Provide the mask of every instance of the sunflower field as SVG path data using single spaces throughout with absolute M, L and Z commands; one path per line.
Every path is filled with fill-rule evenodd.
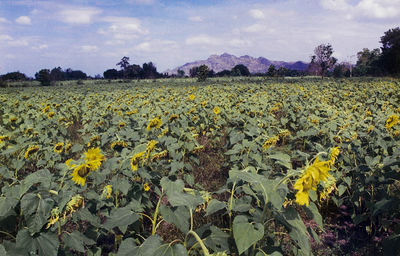
M 119 82 L 100 81 L 76 85 L 0 89 L 0 255 L 257 255 L 396 255 L 400 239 L 400 81 L 392 79 L 362 80 L 358 79 L 336 80 L 298 79 L 277 81 L 255 78 L 232 80 L 228 78 L 198 83 L 189 79 Z

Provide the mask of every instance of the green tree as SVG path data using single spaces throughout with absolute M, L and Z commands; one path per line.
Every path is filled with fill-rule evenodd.
M 124 56 L 122 59 L 120 59 L 122 60 L 115 65 L 120 66 L 121 70 L 123 71 L 124 77 L 125 79 L 127 76 L 127 70 L 130 65 L 129 62 L 129 57 Z
M 185 76 L 185 71 L 180 69 L 177 71 L 177 76 L 181 78 Z
M 271 64 L 268 69 L 267 74 L 267 76 L 274 77 L 276 74 L 276 69 L 275 65 Z
M 41 85 L 46 86 L 50 86 L 51 84 L 50 70 L 48 69 L 43 69 L 41 70 L 35 74 L 35 79 L 41 83 Z
M 316 67 L 318 73 L 322 78 L 323 79 L 327 72 L 334 67 L 334 66 L 337 61 L 337 59 L 332 56 L 333 52 L 333 47 L 329 44 L 321 44 L 314 49 L 314 54 L 316 54 L 311 57 L 311 62 L 310 64 L 315 67 Z
M 391 74 L 396 75 L 400 75 L 400 29 L 398 26 L 397 28 L 391 29 L 385 32 L 380 41 L 382 44 L 382 57 L 383 65 L 387 71 Z
M 364 48 L 363 50 L 357 53 L 357 59 L 358 57 L 354 71 L 355 75 L 359 76 L 374 75 L 380 75 L 384 72 L 382 68 L 382 56 L 381 52 L 379 48 L 374 49 L 370 51 L 368 48 Z
M 231 75 L 236 76 L 250 76 L 250 74 L 249 70 L 246 66 L 242 64 L 237 64 L 239 65 L 234 66 L 231 71 Z
M 209 70 L 208 66 L 203 64 L 204 65 L 199 66 L 198 71 L 198 81 L 200 81 L 201 82 L 206 80 L 208 76 L 209 72 Z

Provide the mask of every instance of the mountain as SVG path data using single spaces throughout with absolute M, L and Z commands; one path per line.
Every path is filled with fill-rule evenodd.
M 185 71 L 185 74 L 188 75 L 191 68 L 205 64 L 211 69 L 217 72 L 225 70 L 231 70 L 235 65 L 242 64 L 246 66 L 251 73 L 256 73 L 260 72 L 265 73 L 268 69 L 271 64 L 275 65 L 276 69 L 282 66 L 289 69 L 299 70 L 302 71 L 307 69 L 308 63 L 300 61 L 294 62 L 272 61 L 263 57 L 256 58 L 246 55 L 238 57 L 227 53 L 223 53 L 222 55 L 211 55 L 208 59 L 204 60 L 200 60 L 188 63 L 170 70 L 166 70 L 165 73 L 176 74 L 179 69 Z

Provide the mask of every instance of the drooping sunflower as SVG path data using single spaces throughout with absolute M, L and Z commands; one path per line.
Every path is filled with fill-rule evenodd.
M 137 171 L 138 169 L 138 167 L 139 161 L 143 159 L 145 155 L 146 152 L 144 151 L 137 153 L 136 154 L 132 156 L 130 163 L 132 171 Z
M 149 131 L 153 128 L 156 127 L 156 128 L 160 128 L 162 124 L 162 120 L 158 117 L 154 117 L 156 118 L 151 119 L 148 124 L 146 130 Z
M 399 116 L 395 115 L 390 115 L 392 116 L 389 116 L 387 120 L 385 125 L 386 129 L 390 129 L 391 128 L 395 125 L 399 123 Z
M 84 153 L 85 157 L 85 163 L 89 166 L 91 171 L 94 171 L 98 169 L 101 165 L 102 161 L 106 160 L 105 159 L 103 154 L 101 153 L 99 148 L 91 148 L 86 152 Z
M 74 167 L 73 173 L 71 174 L 73 182 L 76 184 L 83 186 L 85 185 L 85 182 L 87 177 L 90 173 L 91 167 L 88 163 L 84 163 Z
M 304 205 L 309 206 L 309 192 L 312 188 L 315 192 L 320 181 L 328 182 L 331 177 L 329 173 L 332 166 L 335 162 L 340 152 L 338 147 L 331 149 L 331 158 L 326 161 L 320 161 L 318 155 L 313 163 L 309 166 L 307 166 L 300 178 L 296 181 L 293 188 L 299 191 L 296 194 L 296 202 L 300 205 Z
M 172 121 L 179 118 L 179 115 L 177 114 L 173 114 L 169 117 L 169 121 Z
M 39 146 L 35 145 L 34 146 L 30 146 L 25 153 L 24 157 L 26 158 L 24 159 L 27 159 L 32 155 L 38 151 L 39 151 Z
M 276 145 L 280 138 L 279 136 L 274 136 L 269 138 L 264 142 L 264 143 L 262 147 L 266 150 L 271 147 Z
M 150 189 L 150 187 L 148 183 L 146 183 L 143 185 L 144 191 L 149 191 Z
M 48 118 L 51 118 L 55 116 L 57 114 L 54 112 L 49 112 L 48 114 Z
M 102 192 L 102 197 L 103 197 L 107 199 L 111 197 L 112 189 L 112 185 L 108 185 L 106 186 L 105 186 Z
M 119 151 L 119 152 L 123 150 L 121 149 L 128 147 L 127 143 L 123 141 L 116 141 L 112 143 L 110 147 L 113 150 Z
M 154 150 L 156 145 L 158 142 L 154 140 L 152 140 L 148 142 L 146 149 L 146 158 L 149 158 L 150 157 L 150 153 Z
M 60 142 L 55 145 L 53 150 L 55 150 L 53 151 L 59 154 L 61 154 L 63 150 L 64 144 L 63 142 Z

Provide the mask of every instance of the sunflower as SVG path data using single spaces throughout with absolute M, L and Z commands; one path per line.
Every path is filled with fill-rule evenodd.
M 143 186 L 143 187 L 145 191 L 149 191 L 150 189 L 150 187 L 148 183 L 145 183 Z
M 118 122 L 118 127 L 121 129 L 125 127 L 126 127 L 126 123 L 124 122 L 120 122 L 119 124 Z
M 391 128 L 395 125 L 399 123 L 399 116 L 395 115 L 390 115 L 392 116 L 389 116 L 387 120 L 385 125 L 386 129 L 390 129 Z
M 273 136 L 275 137 L 268 138 L 264 143 L 262 147 L 265 149 L 263 150 L 266 150 L 271 147 L 276 145 L 280 138 L 278 137 L 280 136 Z
M 154 140 L 152 140 L 148 142 L 146 149 L 146 158 L 149 158 L 150 154 L 155 148 L 155 147 L 158 142 Z
M 102 197 L 106 198 L 107 199 L 111 197 L 112 189 L 112 185 L 108 185 L 106 186 L 105 186 L 102 193 Z
M 88 163 L 84 163 L 74 167 L 73 173 L 71 175 L 73 180 L 75 184 L 78 184 L 84 187 L 87 176 L 90 174 L 91 167 Z
M 172 121 L 179 118 L 179 115 L 177 114 L 173 114 L 169 117 L 169 121 Z
M 340 152 L 338 147 L 331 149 L 331 156 L 330 160 L 324 161 L 320 161 L 318 155 L 312 164 L 313 165 L 307 166 L 300 178 L 296 181 L 293 188 L 299 191 L 296 194 L 296 202 L 300 205 L 304 205 L 309 206 L 309 192 L 311 189 L 315 191 L 321 180 L 328 183 L 332 176 L 328 173 L 338 156 Z
M 215 115 L 218 115 L 220 112 L 220 108 L 217 106 L 213 108 L 213 111 Z
M 192 101 L 195 99 L 195 95 L 191 94 L 190 96 L 189 94 L 189 100 Z
M 132 170 L 133 171 L 137 171 L 138 169 L 138 164 L 141 159 L 143 159 L 146 152 L 144 151 L 142 152 L 140 152 L 132 156 L 130 163 Z
M 9 140 L 9 136 L 0 136 L 0 143 L 5 142 L 5 141 Z
M 32 134 L 34 130 L 33 128 L 28 128 L 23 132 L 26 134 Z
M 68 153 L 72 148 L 72 144 L 70 143 L 68 143 L 65 147 L 65 152 Z
M 24 157 L 26 158 L 24 159 L 27 159 L 32 155 L 38 151 L 39 151 L 39 146 L 35 145 L 34 146 L 30 146 L 25 153 Z
M 11 117 L 9 120 L 10 122 L 14 123 L 19 119 L 16 117 Z
M 59 221 L 59 219 L 61 212 L 60 212 L 58 207 L 51 209 L 51 213 L 50 217 L 49 222 L 46 227 L 46 229 L 50 228 L 53 225 Z
M 62 142 L 57 143 L 54 147 L 54 152 L 58 153 L 58 154 L 62 153 L 64 145 L 64 143 Z
M 156 127 L 156 128 L 160 128 L 162 124 L 162 120 L 158 117 L 154 117 L 156 118 L 151 119 L 148 124 L 146 130 L 149 131 L 153 128 Z
M 54 112 L 49 112 L 48 114 L 48 118 L 50 118 L 54 117 L 56 113 Z
M 97 170 L 100 166 L 102 162 L 105 159 L 103 154 L 101 153 L 99 148 L 92 148 L 90 149 L 84 153 L 85 157 L 85 163 L 89 166 L 91 171 L 93 171 Z
M 115 141 L 117 142 L 113 142 L 110 147 L 111 147 L 112 150 L 115 150 L 120 152 L 121 151 L 123 150 L 121 149 L 128 147 L 127 143 L 123 141 Z

